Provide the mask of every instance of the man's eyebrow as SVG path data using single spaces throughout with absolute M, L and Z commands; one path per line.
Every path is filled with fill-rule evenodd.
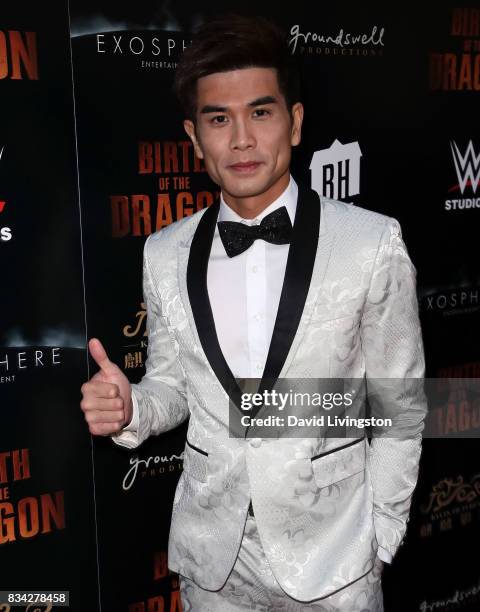
M 258 98 L 247 105 L 251 107 L 262 105 L 274 103 L 277 103 L 277 99 L 273 96 L 269 95 Z
M 277 103 L 279 101 L 274 96 L 268 95 L 256 99 L 248 103 L 248 107 L 254 107 L 262 105 Z M 229 110 L 228 107 L 224 107 L 215 105 L 206 105 L 201 109 L 200 113 L 203 114 L 219 112 L 226 112 Z
M 228 110 L 227 107 L 224 107 L 212 105 L 206 105 L 201 109 L 200 114 L 219 112 L 225 112 Z

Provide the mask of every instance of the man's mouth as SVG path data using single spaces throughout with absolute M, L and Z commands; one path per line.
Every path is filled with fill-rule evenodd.
M 230 165 L 231 166 L 229 167 L 238 172 L 250 172 L 255 170 L 260 164 L 260 162 L 241 162 L 243 163 L 239 163 Z

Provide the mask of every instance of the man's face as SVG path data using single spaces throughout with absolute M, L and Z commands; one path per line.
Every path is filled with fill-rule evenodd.
M 196 126 L 189 120 L 184 121 L 184 126 L 194 145 L 197 156 L 204 160 L 208 174 L 222 189 L 225 195 L 235 198 L 250 198 L 275 189 L 275 184 L 289 176 L 288 172 L 291 156 L 291 147 L 300 143 L 303 108 L 300 102 L 294 105 L 291 114 L 279 89 L 276 69 L 255 67 L 212 74 L 197 80 L 197 103 Z

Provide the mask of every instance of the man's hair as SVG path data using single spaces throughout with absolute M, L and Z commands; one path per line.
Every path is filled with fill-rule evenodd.
M 280 27 L 263 17 L 249 17 L 233 14 L 228 14 L 214 20 L 209 21 L 200 27 L 195 34 L 191 45 L 185 50 L 178 63 L 175 75 L 173 88 L 187 118 L 195 123 L 197 106 L 197 79 L 211 74 L 252 67 L 276 68 L 279 89 L 286 101 L 289 111 L 300 98 L 300 80 L 298 66 L 288 47 L 284 33 Z

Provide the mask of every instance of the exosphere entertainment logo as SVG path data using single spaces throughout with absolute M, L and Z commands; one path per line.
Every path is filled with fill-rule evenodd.
M 480 309 L 480 291 L 478 286 L 463 286 L 438 291 L 427 294 L 422 297 L 421 303 L 422 311 L 428 314 L 438 314 L 445 316 L 463 315 L 477 313 Z
M 173 33 L 168 35 L 159 33 L 149 34 L 142 32 L 137 33 L 127 32 L 107 32 L 95 34 L 95 52 L 100 55 L 109 55 L 117 57 L 131 57 L 139 60 L 138 67 L 142 69 L 161 69 L 174 70 L 177 66 L 177 59 L 189 45 L 191 41 Z
M 0 351 L 0 384 L 16 383 L 18 376 L 33 370 L 37 371 L 44 368 L 49 368 L 59 366 L 62 362 L 61 347 L 22 347 L 21 350 L 10 348 Z

